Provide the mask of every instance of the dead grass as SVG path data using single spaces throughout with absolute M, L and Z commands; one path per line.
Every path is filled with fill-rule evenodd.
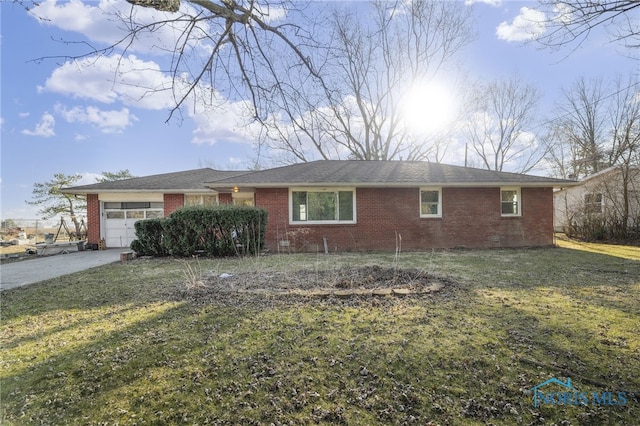
M 640 384 L 640 262 L 606 254 L 557 248 L 526 250 L 449 251 L 401 254 L 289 255 L 245 259 L 189 260 L 192 275 L 182 261 L 145 259 L 113 265 L 2 293 L 2 323 L 0 327 L 0 369 L 3 424 L 369 424 L 633 424 L 640 415 L 637 394 Z M 423 296 L 378 298 L 371 297 L 323 298 L 236 291 L 186 290 L 185 282 L 192 276 L 204 278 L 204 288 L 223 285 L 212 278 L 226 272 L 236 278 L 235 289 L 286 288 L 294 283 L 315 287 L 319 284 L 375 286 L 362 271 L 377 269 L 391 275 L 411 271 L 407 277 L 439 277 L 449 284 L 440 292 Z M 577 389 L 586 392 L 627 391 L 627 405 L 550 406 L 533 407 L 531 388 L 551 377 L 570 378 Z M 365 281 L 353 280 L 353 268 Z
M 604 254 L 610 256 L 614 256 L 626 259 L 636 260 L 640 260 L 640 247 L 636 246 L 620 244 L 613 244 L 601 243 L 585 242 L 568 238 L 562 234 L 558 234 L 556 238 L 556 244 L 560 247 L 575 250 Z

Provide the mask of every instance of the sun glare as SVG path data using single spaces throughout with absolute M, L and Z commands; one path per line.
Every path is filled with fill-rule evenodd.
M 412 86 L 406 93 L 401 106 L 403 121 L 409 131 L 416 134 L 423 134 L 436 133 L 442 130 L 452 122 L 455 116 L 455 105 L 453 94 L 442 85 L 432 83 Z

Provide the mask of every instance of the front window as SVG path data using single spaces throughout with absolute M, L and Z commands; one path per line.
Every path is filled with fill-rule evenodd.
M 164 216 L 164 202 L 140 202 L 134 201 L 132 202 L 104 202 L 103 206 L 105 215 L 107 220 L 118 220 L 131 219 L 135 221 L 142 219 L 160 218 Z
M 232 196 L 233 205 L 238 206 L 254 206 L 254 194 L 252 193 L 233 193 Z
M 291 222 L 314 222 L 323 223 L 332 222 L 336 223 L 340 222 L 355 223 L 355 190 L 291 190 Z
M 213 194 L 198 194 L 194 195 L 185 195 L 184 204 L 186 206 L 214 206 L 218 204 L 217 195 Z
M 601 193 L 589 193 L 585 195 L 585 212 L 588 214 L 597 214 L 602 213 L 603 198 Z
M 441 192 L 440 188 L 424 188 L 420 190 L 420 217 L 442 217 L 441 196 Z
M 501 216 L 521 216 L 521 197 L 519 188 L 501 188 Z

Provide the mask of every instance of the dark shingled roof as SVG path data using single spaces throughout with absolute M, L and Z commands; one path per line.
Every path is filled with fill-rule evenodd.
M 209 187 L 220 188 L 237 186 L 274 187 L 298 185 L 318 186 L 325 185 L 389 186 L 426 185 L 452 186 L 508 185 L 529 186 L 550 186 L 557 187 L 574 185 L 574 181 L 514 173 L 494 171 L 419 161 L 361 161 L 321 160 L 307 163 L 302 163 L 239 175 L 214 181 L 207 181 Z
M 213 188 L 222 191 L 231 191 L 233 187 L 275 187 L 304 186 L 387 186 L 425 186 L 429 185 L 444 186 L 507 186 L 505 185 L 559 187 L 572 186 L 578 182 L 573 181 L 528 175 L 416 161 L 363 161 L 322 160 L 306 163 L 302 163 L 259 171 L 221 171 L 207 168 L 148 176 L 67 188 L 62 192 L 76 194 L 82 194 L 106 192 L 194 192 L 207 190 Z
M 187 171 L 170 173 L 99 183 L 88 185 L 65 188 L 62 192 L 76 194 L 81 194 L 105 192 L 146 192 L 150 191 L 159 192 L 175 191 L 182 192 L 206 191 L 211 189 L 204 185 L 204 183 L 241 175 L 247 173 L 247 171 L 221 171 L 208 168 L 203 168 Z

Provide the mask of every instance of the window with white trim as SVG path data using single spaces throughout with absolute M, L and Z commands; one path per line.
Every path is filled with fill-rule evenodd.
M 521 216 L 521 211 L 522 207 L 521 202 L 521 191 L 519 187 L 515 187 L 511 188 L 501 188 L 501 216 Z
M 442 217 L 442 193 L 441 188 L 420 188 L 420 217 L 428 218 L 429 217 Z
M 164 216 L 164 202 L 134 202 L 104 202 L 103 207 L 105 215 L 107 220 L 117 220 L 132 219 L 137 220 L 142 219 L 159 218 Z
M 218 203 L 218 199 L 216 194 L 189 194 L 184 196 L 184 206 L 216 206 Z
M 603 197 L 602 193 L 588 193 L 584 195 L 585 209 L 585 213 L 590 214 L 598 214 L 602 213 L 603 201 Z
M 339 189 L 294 189 L 290 190 L 290 219 L 291 223 L 356 223 L 355 196 L 355 189 L 350 189 L 346 190 L 341 188 Z

